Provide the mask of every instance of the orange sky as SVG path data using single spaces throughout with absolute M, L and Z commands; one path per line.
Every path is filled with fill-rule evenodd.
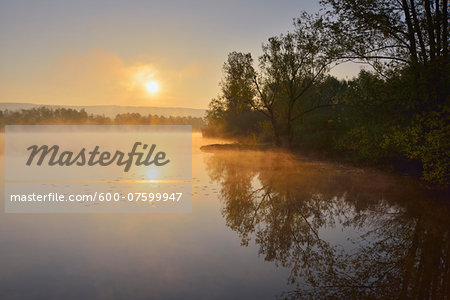
M 256 58 L 260 53 L 261 44 L 269 37 L 292 29 L 292 19 L 298 16 L 302 10 L 315 11 L 320 7 L 315 1 L 266 0 L 236 1 L 206 1 L 201 0 L 185 1 L 87 1 L 6 1 L 0 0 L 0 102 L 27 102 L 43 104 L 82 105 L 125 105 L 206 108 L 210 100 L 218 94 L 222 66 L 229 52 L 233 50 L 251 52 Z M 360 66 L 349 65 L 338 68 L 332 72 L 339 77 L 353 76 L 359 71 Z M 144 84 L 149 81 L 158 81 L 159 91 L 153 94 L 147 92 Z

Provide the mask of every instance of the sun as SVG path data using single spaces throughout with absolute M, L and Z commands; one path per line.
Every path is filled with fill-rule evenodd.
M 145 83 L 145 87 L 148 93 L 153 94 L 157 92 L 158 92 L 159 88 L 159 86 L 157 82 L 155 81 L 150 81 Z

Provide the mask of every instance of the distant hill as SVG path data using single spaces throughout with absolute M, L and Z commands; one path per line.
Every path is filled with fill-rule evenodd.
M 104 115 L 108 117 L 114 117 L 118 114 L 123 113 L 139 113 L 142 115 L 146 115 L 150 114 L 168 117 L 169 116 L 181 116 L 204 117 L 206 110 L 202 109 L 183 108 L 161 107 L 133 106 L 104 105 L 92 106 L 81 106 L 59 105 L 43 105 L 39 104 L 25 103 L 4 102 L 0 104 L 0 110 L 11 110 L 11 111 L 23 109 L 29 109 L 44 106 L 50 108 L 70 108 L 78 110 L 85 109 L 88 114 Z

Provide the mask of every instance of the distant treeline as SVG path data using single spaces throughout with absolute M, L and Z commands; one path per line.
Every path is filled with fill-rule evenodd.
M 306 149 L 344 159 L 377 165 L 385 165 L 402 172 L 420 171 L 424 180 L 444 184 L 450 183 L 450 71 L 449 49 L 448 1 L 389 1 L 322 0 L 323 13 L 315 15 L 304 13 L 295 21 L 291 32 L 272 37 L 262 46 L 262 55 L 255 61 L 251 53 L 231 52 L 224 64 L 220 95 L 210 103 L 203 132 L 207 135 L 222 135 L 236 137 L 252 137 L 256 140 L 270 142 L 282 147 Z M 350 61 L 371 65 L 371 71 L 361 71 L 358 76 L 350 80 L 339 80 L 327 73 L 334 65 Z
M 192 125 L 193 131 L 201 131 L 203 124 L 203 119 L 198 117 L 187 117 L 171 116 L 167 117 L 155 115 L 142 115 L 138 113 L 129 113 L 117 114 L 115 118 L 111 118 L 103 115 L 88 114 L 84 109 L 79 110 L 67 108 L 52 109 L 45 107 L 38 108 L 26 109 L 15 111 L 4 110 L 6 111 L 0 111 L 0 125 L 3 130 L 5 125 L 22 125 L 55 124 L 78 124 L 113 125 Z

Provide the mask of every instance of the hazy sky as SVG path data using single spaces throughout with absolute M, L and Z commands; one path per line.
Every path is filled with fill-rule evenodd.
M 269 37 L 293 29 L 292 21 L 303 9 L 313 13 L 319 9 L 318 1 L 264 0 L 240 1 L 235 0 L 219 1 L 180 1 L 115 1 L 111 0 L 69 1 L 6 1 L 0 0 L 0 102 L 28 102 L 45 104 L 98 105 L 106 104 L 206 108 L 210 100 L 219 93 L 218 84 L 222 75 L 221 68 L 229 52 L 233 50 L 251 52 L 256 58 L 260 53 L 261 44 Z M 340 77 L 352 76 L 359 70 L 359 66 L 344 66 L 332 72 Z M 145 82 L 154 81 L 159 85 L 158 93 L 150 94 L 145 90 Z

